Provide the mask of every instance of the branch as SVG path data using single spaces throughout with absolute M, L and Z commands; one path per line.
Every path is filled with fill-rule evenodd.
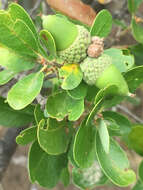
M 15 140 L 17 135 L 24 129 L 22 128 L 9 128 L 6 133 L 4 137 L 0 140 L 0 181 L 1 181 L 6 170 L 8 166 L 12 156 L 15 152 L 17 145 Z
M 130 111 L 125 107 L 121 105 L 119 105 L 115 106 L 130 116 L 136 121 L 140 123 L 143 123 L 143 120 L 141 119 Z
M 40 6 L 40 5 L 43 0 L 37 0 L 36 3 L 35 3 L 33 8 L 31 9 L 30 9 L 29 13 L 32 18 L 36 16 L 35 15 L 37 11 L 37 10 Z
M 61 1 L 57 0 L 46 0 L 47 2 L 51 7 L 52 8 L 68 16 L 73 19 L 77 20 L 83 23 L 88 25 L 92 25 L 94 19 L 96 15 L 95 11 L 88 5 L 86 5 L 79 0 L 59 0 Z

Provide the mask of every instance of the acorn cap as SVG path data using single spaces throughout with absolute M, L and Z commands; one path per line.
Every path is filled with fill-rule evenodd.
M 67 49 L 75 40 L 78 35 L 78 29 L 75 24 L 74 24 L 68 20 L 65 16 L 59 15 L 47 15 L 49 16 L 44 16 L 42 17 L 43 21 L 43 28 L 48 30 L 52 35 L 54 38 L 56 45 L 57 51 L 61 51 Z
M 91 41 L 90 33 L 89 33 L 87 29 L 82 26 L 78 25 L 76 25 L 76 26 L 78 30 L 78 35 L 73 43 L 66 49 L 62 51 L 58 51 L 57 53 L 58 55 L 64 62 L 69 63 L 79 63 L 87 57 L 87 49 Z
M 105 54 L 103 54 L 98 58 L 93 58 L 87 57 L 80 65 L 80 67 L 83 73 L 83 79 L 87 84 L 92 85 L 96 85 L 99 89 L 104 88 L 108 85 L 115 85 L 118 87 L 117 94 L 124 95 L 128 95 L 129 91 L 128 86 L 125 80 L 120 72 L 112 62 L 112 60 L 110 56 Z
M 80 67 L 84 75 L 83 74 L 83 78 L 86 83 L 90 85 L 95 85 L 96 81 L 101 75 L 107 67 L 111 64 L 112 64 L 112 60 L 111 59 L 108 55 L 104 54 L 102 54 L 99 58 L 95 58 L 87 57 L 82 63 L 81 61 Z

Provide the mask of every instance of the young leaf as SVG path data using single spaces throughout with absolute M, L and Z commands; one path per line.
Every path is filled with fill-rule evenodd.
M 55 57 L 56 55 L 56 45 L 53 37 L 50 32 L 49 32 L 46 30 L 41 30 L 40 32 L 40 36 L 43 43 L 48 50 L 50 54 L 51 55 Z
M 8 11 L 8 12 L 13 20 L 13 21 L 17 21 L 15 20 L 19 19 L 26 23 L 26 24 L 30 29 L 34 35 L 37 40 L 38 40 L 38 35 L 34 24 L 28 13 L 25 11 L 23 7 L 16 3 L 11 3 L 8 8 L 9 8 Z
M 16 73 L 10 70 L 4 69 L 6 70 L 0 71 L 0 85 L 3 85 L 10 81 L 15 75 Z
M 97 131 L 96 140 L 96 150 L 97 158 L 102 169 L 106 176 L 115 184 L 119 186 L 123 187 L 127 186 L 131 184 L 135 181 L 136 177 L 134 172 L 133 171 L 129 169 L 129 163 L 126 155 L 119 145 L 111 138 L 110 141 L 110 149 L 108 155 L 104 150 L 98 133 Z
M 109 55 L 109 57 L 110 55 L 112 59 L 112 63 L 116 65 L 115 66 L 119 69 L 117 70 L 120 70 L 120 72 L 125 72 L 133 67 L 134 63 L 134 59 L 133 55 L 124 55 L 122 50 L 120 49 L 115 48 L 111 48 L 106 50 L 105 49 L 104 53 Z
M 81 83 L 80 84 L 80 85 L 72 90 L 68 90 L 67 92 L 69 96 L 70 96 L 74 99 L 78 99 L 76 100 L 80 99 L 84 99 L 87 94 L 87 90 L 88 86 L 83 82 Z
M 38 50 L 37 42 L 33 34 L 26 24 L 21 20 L 16 20 L 16 21 L 14 24 L 10 17 L 7 13 L 1 13 L 0 11 L 0 29 L 1 27 L 0 34 L 0 43 L 4 46 L 5 46 L 19 54 L 25 56 L 35 58 L 37 58 L 37 54 Z
M 139 6 L 143 1 L 143 0 L 128 0 L 128 9 L 130 12 L 131 13 L 135 13 L 137 10 Z
M 68 167 L 67 167 L 62 170 L 60 178 L 62 183 L 63 183 L 64 187 L 67 187 L 70 183 L 70 173 Z
M 143 156 L 143 147 L 142 149 L 143 145 L 143 137 L 142 139 L 143 133 L 143 125 L 139 124 L 135 125 L 134 125 L 132 129 L 132 130 L 128 136 L 129 146 L 131 148 L 137 153 L 142 156 Z
M 45 121 L 43 120 L 41 120 L 38 127 L 38 133 L 37 131 L 38 137 L 38 141 L 40 145 L 41 148 L 46 152 L 51 155 L 57 155 L 66 152 L 67 150 L 70 138 L 70 134 L 66 132 L 66 128 L 64 126 L 60 127 L 58 127 L 55 129 L 49 129 L 48 125 L 46 129 L 45 127 Z
M 63 77 L 63 79 L 61 87 L 65 90 L 71 90 L 75 88 L 79 85 L 82 80 L 83 74 L 80 68 L 79 64 L 68 64 L 64 65 L 59 71 L 59 74 L 62 79 Z
M 18 72 L 24 71 L 32 69 L 35 65 L 35 64 L 32 60 L 28 60 L 24 57 L 18 55 L 11 51 L 10 51 L 7 49 L 3 47 L 0 47 L 0 64 L 1 66 L 6 68 L 17 73 Z
M 76 168 L 76 167 L 72 169 L 72 175 L 73 183 L 78 187 L 82 189 L 91 189 L 95 187 L 102 186 L 108 181 L 108 179 L 103 173 L 101 170 L 97 161 L 95 161 L 92 165 L 91 167 L 84 169 Z
M 39 73 L 33 73 L 23 78 L 19 81 L 12 87 L 8 93 L 7 100 L 9 104 L 13 109 L 18 110 L 19 110 L 25 107 L 32 102 L 39 93 L 42 87 L 44 75 L 42 72 L 37 72 Z
M 8 104 L 4 102 L 5 100 L 4 98 L 0 97 L 0 125 L 6 127 L 17 127 L 26 126 L 32 122 L 34 121 L 33 113 L 34 111 L 34 106 L 31 106 L 31 105 L 24 109 L 19 111 L 13 110 Z
M 139 67 L 135 67 L 127 72 L 128 73 L 125 73 L 124 77 L 128 84 L 130 92 L 133 92 L 134 93 L 136 89 L 140 86 L 141 83 L 143 83 L 143 76 L 142 78 L 143 74 L 143 66 L 137 66 Z
M 116 131 L 115 134 L 120 136 L 127 135 L 131 132 L 132 128 L 130 121 L 123 115 L 119 113 L 111 111 L 104 111 L 106 112 L 102 112 L 103 116 L 103 117 L 105 120 L 110 118 L 111 119 L 117 123 L 117 124 L 120 128 L 120 130 Z
M 110 142 L 109 135 L 106 123 L 105 124 L 104 120 L 100 119 L 99 121 L 98 130 L 99 136 L 104 150 L 108 155 L 109 152 L 109 148 Z
M 27 26 L 22 20 L 17 19 L 15 23 L 14 22 L 14 27 L 15 33 L 19 36 L 17 37 L 21 38 L 21 42 L 23 40 L 24 42 L 29 48 L 30 49 L 35 53 L 36 52 L 38 52 L 38 45 L 35 37 L 31 31 Z
M 22 131 L 16 138 L 16 143 L 20 145 L 26 145 L 32 142 L 33 141 L 35 141 L 37 137 L 37 127 L 33 126 L 34 127 L 30 127 Z
M 82 168 L 87 168 L 91 166 L 95 160 L 95 136 L 96 130 L 95 132 L 95 127 L 90 124 L 86 125 L 86 120 L 84 120 L 81 125 L 76 134 L 75 137 L 73 148 L 73 155 L 74 159 L 79 167 Z
M 110 33 L 112 26 L 112 16 L 109 11 L 105 10 L 101 10 L 103 11 L 100 11 L 96 17 L 90 30 L 90 32 L 91 36 L 95 36 L 104 37 L 108 36 L 109 32 Z
M 67 167 L 67 155 L 65 154 L 57 155 L 59 156 L 50 155 L 43 151 L 40 147 L 37 141 L 35 141 L 32 145 L 30 150 L 29 153 L 29 172 L 32 183 L 36 182 L 42 186 L 46 188 L 53 188 L 58 182 L 60 178 L 61 173 L 63 169 L 63 168 Z
M 143 27 L 136 23 L 135 19 L 132 19 L 132 26 L 131 24 L 132 28 L 132 32 L 133 36 L 134 37 L 137 42 L 138 40 L 138 42 L 143 44 L 143 34 L 142 36 L 143 32 Z
M 48 114 L 52 117 L 58 119 L 56 120 L 61 120 L 66 116 L 68 115 L 68 119 L 71 121 L 75 121 L 76 120 L 80 117 L 84 110 L 84 101 L 83 99 L 77 100 L 73 99 L 65 92 L 59 92 L 59 93 L 49 96 L 47 102 L 46 109 Z
M 138 169 L 138 173 L 139 177 L 143 184 L 143 161 L 141 161 L 141 162 Z

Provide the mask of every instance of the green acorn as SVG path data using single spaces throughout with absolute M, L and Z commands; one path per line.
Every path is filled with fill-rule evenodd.
M 82 26 L 73 24 L 73 23 L 69 21 L 66 17 L 59 15 L 51 15 L 47 16 L 44 16 L 43 19 L 43 28 L 48 30 L 52 35 L 54 38 L 56 45 L 57 49 L 57 53 L 58 55 L 64 62 L 69 63 L 78 63 L 82 61 L 87 55 L 86 51 L 91 41 L 90 34 L 87 29 Z
M 112 62 L 112 60 L 110 56 L 105 54 L 102 54 L 99 58 L 95 58 L 87 57 L 80 65 L 80 67 L 83 73 L 83 79 L 87 84 L 91 85 L 95 85 L 100 89 L 105 87 L 108 85 L 116 85 L 118 88 L 117 94 L 124 95 L 129 95 L 129 91 L 128 86 L 126 82 L 120 72 Z

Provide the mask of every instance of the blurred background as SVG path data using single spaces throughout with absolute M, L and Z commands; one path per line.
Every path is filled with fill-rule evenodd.
M 112 31 L 109 37 L 105 41 L 105 48 L 114 47 L 124 48 L 125 47 L 136 44 L 136 42 L 133 38 L 131 33 L 127 30 L 123 30 L 120 23 L 116 23 L 119 19 L 123 25 L 125 23 L 130 24 L 131 17 L 128 11 L 127 4 L 127 0 L 85 0 L 81 0 L 86 4 L 93 8 L 95 14 L 99 11 L 104 8 L 108 9 L 112 14 L 116 22 L 114 22 Z M 15 153 L 12 157 L 9 165 L 2 179 L 0 190 L 43 190 L 45 189 L 38 186 L 39 185 L 34 185 L 30 183 L 28 176 L 27 167 L 27 162 L 28 146 L 24 147 L 18 146 Z M 134 122 L 143 122 L 143 85 L 136 91 L 136 97 L 134 102 L 124 102 L 120 105 L 114 108 L 114 109 L 119 111 L 126 115 L 130 119 Z M 37 26 L 37 30 L 39 30 L 41 26 L 41 14 L 45 14 L 45 15 L 53 13 L 53 12 L 48 4 L 51 1 L 33 0 L 18 0 L 12 2 L 17 2 L 25 8 L 31 16 Z M 141 160 L 141 157 L 134 152 L 129 150 L 127 150 L 128 157 L 131 162 L 131 165 L 134 170 L 137 171 L 137 166 Z M 98 190 L 121 190 L 119 189 L 130 190 L 132 187 L 124 188 L 116 187 L 105 187 L 95 188 Z M 67 188 L 65 188 L 60 184 L 53 190 L 65 190 L 63 189 L 72 190 L 76 190 L 77 188 L 71 185 Z M 6 9 L 8 5 L 12 1 L 0 0 L 0 9 Z M 3 138 L 4 134 L 6 133 L 7 129 L 0 125 L 0 138 Z M 143 19 L 143 3 L 139 6 L 138 16 Z M 0 94 L 5 93 L 7 90 L 5 86 L 1 86 L 0 89 Z M 143 60 L 143 52 L 140 55 L 140 60 Z M 121 143 L 121 144 L 126 151 L 126 147 Z M 79 0 L 74 0 L 77 1 Z

